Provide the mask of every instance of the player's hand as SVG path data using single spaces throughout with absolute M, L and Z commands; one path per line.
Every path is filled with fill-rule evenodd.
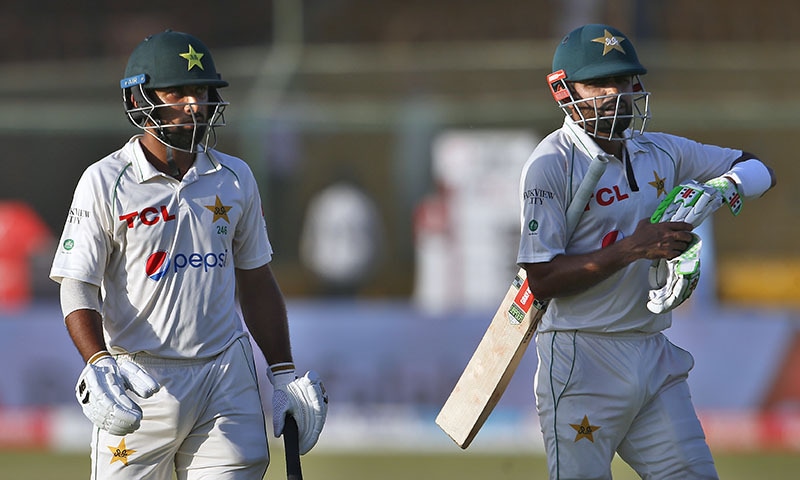
M 649 293 L 649 300 L 646 307 L 652 312 L 658 314 L 667 312 L 677 307 L 687 300 L 696 288 L 700 275 L 700 253 L 702 242 L 699 236 L 692 232 L 693 239 L 686 251 L 671 260 L 663 259 L 653 261 L 648 272 L 649 282 L 652 289 Z
M 685 251 L 693 238 L 691 230 L 694 228 L 692 224 L 684 222 L 671 222 L 651 223 L 650 219 L 645 218 L 640 221 L 632 235 L 626 238 L 630 245 L 626 248 L 636 259 L 645 259 L 654 260 L 675 258 Z
M 651 223 L 683 221 L 698 226 L 724 203 L 728 204 L 733 214 L 738 215 L 742 206 L 742 201 L 735 183 L 726 177 L 717 177 L 704 184 L 693 181 L 675 187 L 661 202 L 651 217 Z
M 80 375 L 75 389 L 77 398 L 85 415 L 98 427 L 103 429 L 114 435 L 122 436 L 133 432 L 139 428 L 142 412 L 139 406 L 125 394 L 125 389 L 128 388 L 141 397 L 146 398 L 152 395 L 160 388 L 157 382 L 136 364 L 129 361 L 123 361 L 119 364 L 106 352 L 99 352 L 86 365 Z
M 295 374 L 295 370 L 291 368 L 275 372 L 268 370 L 268 376 L 274 388 L 273 401 L 273 422 L 274 436 L 279 437 L 283 432 L 286 414 L 291 414 L 297 423 L 299 436 L 299 450 L 301 455 L 310 451 L 317 442 L 327 417 L 328 399 L 324 386 L 319 376 L 313 371 L 307 372 L 303 377 L 297 378 Z

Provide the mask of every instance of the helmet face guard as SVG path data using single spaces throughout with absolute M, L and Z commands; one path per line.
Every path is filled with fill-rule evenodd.
M 216 71 L 210 51 L 200 40 L 189 34 L 169 30 L 148 37 L 135 48 L 128 61 L 124 77 L 120 82 L 126 114 L 130 122 L 168 147 L 192 153 L 211 148 L 216 144 L 216 127 L 225 125 L 223 112 L 228 103 L 223 101 L 217 89 L 228 85 Z M 153 90 L 164 89 L 184 86 L 208 86 L 208 100 L 204 102 L 168 104 L 160 100 Z M 172 109 L 191 106 L 191 123 L 168 124 L 162 121 L 162 109 Z M 197 113 L 196 109 L 206 110 L 203 114 Z
M 648 72 L 640 62 L 632 44 L 620 31 L 611 26 L 599 24 L 589 24 L 578 28 L 566 35 L 556 49 L 553 59 L 553 72 L 547 76 L 548 85 L 553 96 L 561 109 L 592 137 L 609 140 L 623 140 L 642 133 L 650 116 L 649 103 L 649 92 L 645 91 L 640 76 Z M 631 77 L 633 81 L 633 91 L 586 98 L 581 98 L 575 92 L 574 83 L 612 77 Z
M 645 91 L 639 75 L 634 75 L 633 92 L 623 92 L 586 98 L 577 97 L 572 87 L 566 80 L 566 73 L 562 70 L 548 75 L 547 80 L 552 94 L 562 111 L 589 135 L 598 138 L 608 140 L 624 140 L 642 134 L 650 117 L 649 104 L 649 92 Z M 613 108 L 607 107 L 613 104 Z
M 217 141 L 217 136 L 215 128 L 225 126 L 224 110 L 229 103 L 224 101 L 215 88 L 209 88 L 209 97 L 207 102 L 179 103 L 163 103 L 152 90 L 147 89 L 141 84 L 136 84 L 123 89 L 123 99 L 127 116 L 131 123 L 154 137 L 168 147 L 195 154 L 201 146 L 204 152 L 215 146 Z M 160 113 L 161 109 L 195 107 L 200 107 L 207 110 L 206 114 L 198 114 L 195 108 L 190 108 L 191 123 L 167 124 L 163 123 Z

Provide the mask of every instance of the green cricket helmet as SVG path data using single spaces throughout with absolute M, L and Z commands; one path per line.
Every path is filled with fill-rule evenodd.
M 200 144 L 205 149 L 211 148 L 210 141 L 216 142 L 215 127 L 225 125 L 223 112 L 228 103 L 223 101 L 217 89 L 228 85 L 217 72 L 211 53 L 204 43 L 190 34 L 168 30 L 145 38 L 130 55 L 125 71 L 124 78 L 120 81 L 126 113 L 131 123 L 150 134 L 169 147 L 194 153 Z M 208 101 L 179 104 L 165 104 L 152 90 L 186 86 L 208 86 Z M 187 106 L 207 107 L 207 113 L 202 113 L 200 108 L 191 108 L 191 123 L 177 124 L 166 124 L 161 121 L 159 109 Z M 185 127 L 193 127 L 188 134 Z
M 589 134 L 598 138 L 614 140 L 621 140 L 643 133 L 646 121 L 650 118 L 649 107 L 649 93 L 644 90 L 640 75 L 646 74 L 647 70 L 639 61 L 635 48 L 628 37 L 612 26 L 600 24 L 588 24 L 573 30 L 564 37 L 556 49 L 552 62 L 553 72 L 546 77 L 553 96 L 563 111 Z M 572 86 L 575 82 L 586 83 L 593 80 L 628 76 L 632 78 L 632 92 L 621 92 L 587 98 L 579 97 Z

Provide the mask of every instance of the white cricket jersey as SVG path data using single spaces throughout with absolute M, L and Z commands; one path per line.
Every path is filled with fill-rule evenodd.
M 122 148 L 87 168 L 78 183 L 50 274 L 55 281 L 68 277 L 103 287 L 103 329 L 111 353 L 142 352 L 169 358 L 208 357 L 221 352 L 243 333 L 235 298 L 235 268 L 252 269 L 268 263 L 272 255 L 256 181 L 249 167 L 240 159 L 213 150 L 197 154 L 194 164 L 180 181 L 161 173 L 147 161 L 136 135 Z
M 558 254 L 579 254 L 597 250 L 633 233 L 639 221 L 650 217 L 660 202 L 673 187 L 689 180 L 703 182 L 727 172 L 742 151 L 703 144 L 682 137 L 661 133 L 645 133 L 624 143 L 630 162 L 626 167 L 625 159 L 611 160 L 571 238 L 567 240 L 565 212 L 593 157 L 603 152 L 593 139 L 567 117 L 563 126 L 541 141 L 524 166 L 520 184 L 521 216 L 521 239 L 517 260 L 519 264 L 551 261 Z M 625 331 L 656 332 L 671 326 L 671 313 L 655 315 L 646 308 L 650 287 L 648 281 L 649 260 L 643 259 L 634 262 L 598 284 L 579 294 L 552 299 L 539 327 L 540 331 L 577 329 L 596 332 L 621 332 Z

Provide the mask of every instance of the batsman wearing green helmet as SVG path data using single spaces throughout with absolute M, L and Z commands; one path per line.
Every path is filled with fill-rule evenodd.
M 320 378 L 312 371 L 298 378 L 295 374 L 285 302 L 270 266 L 272 252 L 255 177 L 245 161 L 214 149 L 217 127 L 224 125 L 225 103 L 217 90 L 228 85 L 217 72 L 210 50 L 193 35 L 168 30 L 146 38 L 133 50 L 120 83 L 125 110 L 131 123 L 142 130 L 121 148 L 89 166 L 79 180 L 51 270 L 51 278 L 60 283 L 62 309 L 69 334 L 86 363 L 76 385 L 76 397 L 83 411 L 95 426 L 91 443 L 92 479 L 157 480 L 215 478 L 263 479 L 269 460 L 266 427 L 258 385 L 258 377 L 265 374 L 273 385 L 273 431 L 281 436 L 288 414 L 298 423 L 300 454 L 315 446 L 327 416 L 327 397 Z M 256 372 L 251 337 L 270 365 L 267 372 Z
M 772 170 L 753 155 L 738 149 L 702 144 L 686 138 L 644 130 L 650 117 L 650 95 L 640 79 L 647 71 L 639 59 L 630 36 L 609 25 L 587 24 L 568 33 L 556 47 L 547 87 L 565 115 L 563 125 L 540 142 L 524 166 L 520 183 L 521 236 L 517 263 L 526 270 L 533 295 L 549 303 L 536 332 L 538 364 L 535 380 L 536 406 L 545 442 L 550 479 L 611 479 L 610 464 L 616 453 L 644 479 L 714 479 L 718 476 L 691 398 L 686 378 L 694 362 L 692 355 L 670 343 L 662 332 L 671 325 L 671 311 L 689 298 L 699 279 L 701 238 L 692 230 L 724 203 L 734 215 L 776 184 Z M 595 156 L 609 160 L 574 231 L 567 231 L 566 210 Z

